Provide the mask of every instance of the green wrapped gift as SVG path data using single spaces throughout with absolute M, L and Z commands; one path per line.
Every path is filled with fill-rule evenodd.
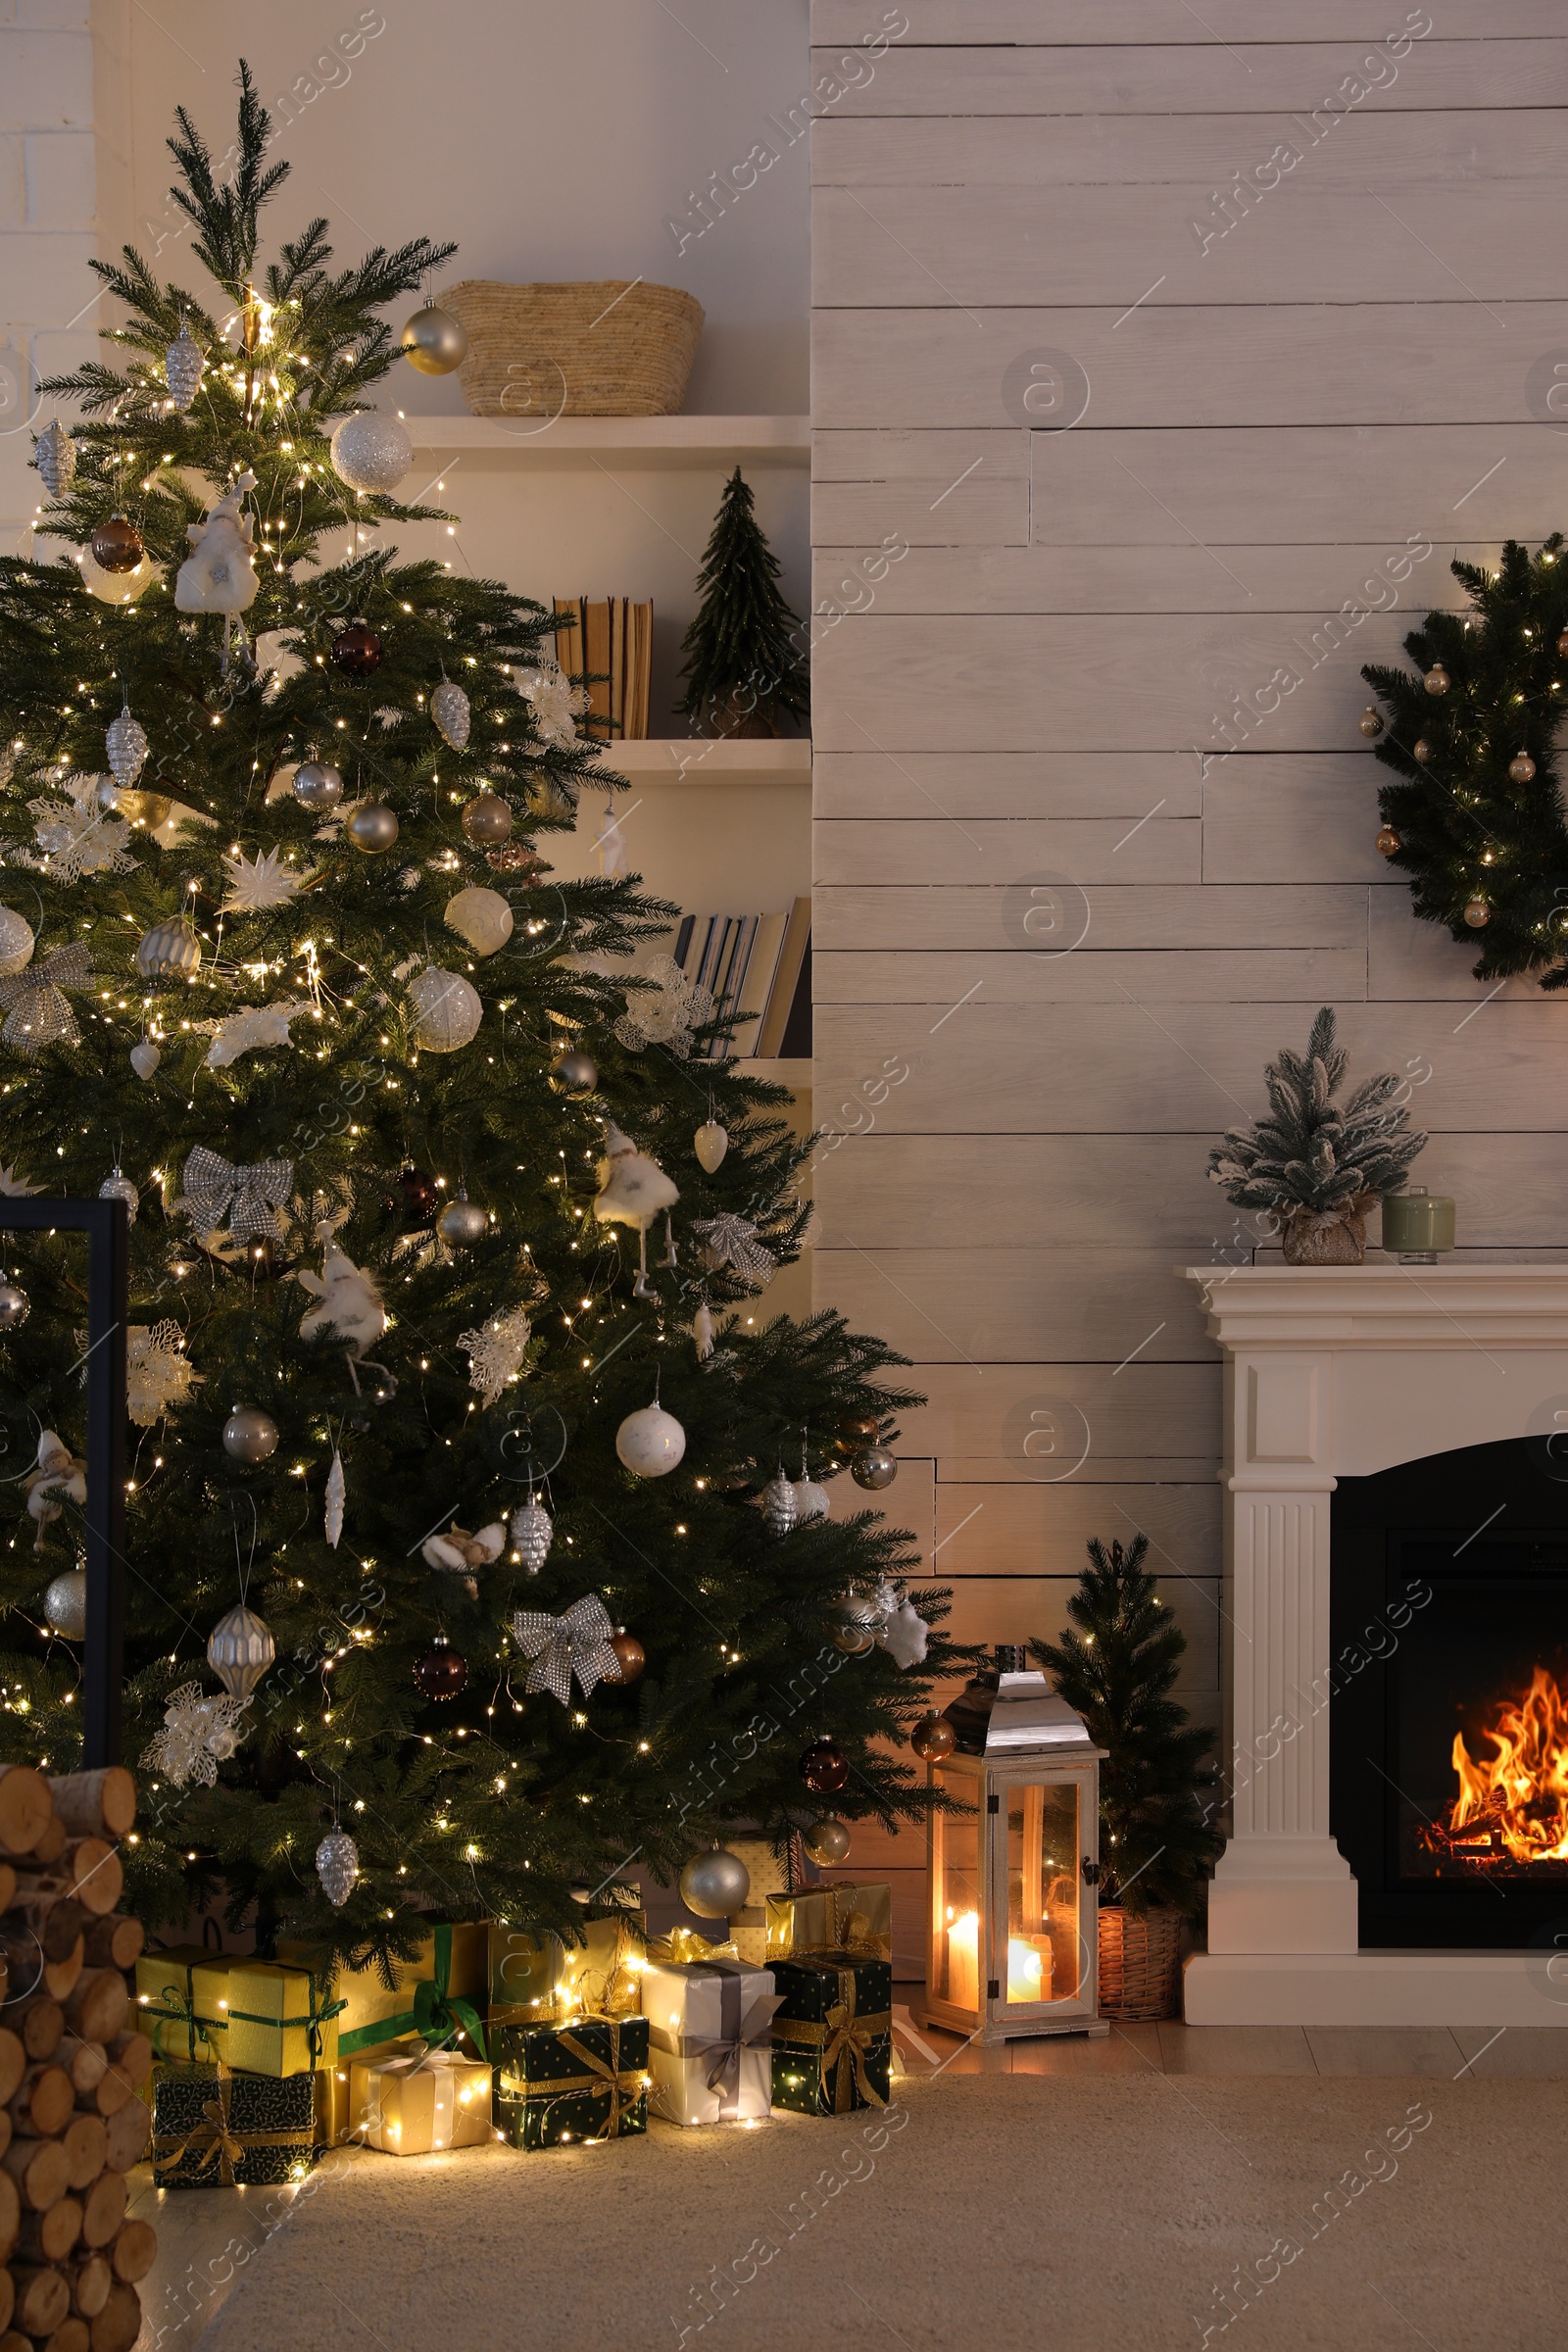
M 416 2033 L 431 2047 L 451 2046 L 462 2054 L 488 2058 L 481 2019 L 488 1991 L 488 1927 L 483 1923 L 433 1923 L 415 1959 L 393 1963 L 391 1986 L 374 1965 L 358 1970 L 339 1969 L 331 1983 L 331 1995 L 340 2005 L 335 2017 L 337 2064 L 346 2069 L 351 2062 L 400 2054 L 393 2046 Z M 279 1962 L 307 1970 L 320 1956 L 303 1941 L 280 1938 L 275 1948 Z
M 551 1931 L 534 1932 L 495 1923 L 489 1927 L 489 2027 L 567 2023 L 575 2015 L 629 2016 L 639 2011 L 641 1975 L 646 1959 L 646 1914 L 639 1908 L 625 1907 L 604 1917 L 582 1919 L 582 1942 L 569 1942 Z
M 285 2183 L 303 2179 L 313 2168 L 318 2148 L 315 2077 L 303 2073 L 280 2079 L 236 2074 L 215 2061 L 158 2076 L 154 2085 L 152 2156 L 154 2186 L 167 2189 Z
M 228 1956 L 194 1943 L 144 1951 L 135 1962 L 135 2003 L 138 2027 L 153 2042 L 155 2061 L 161 2068 L 214 2062 L 226 2048 Z
M 849 1950 L 770 1963 L 780 2005 L 772 2023 L 772 2097 L 774 2106 L 808 2114 L 837 2114 L 888 2102 L 891 2065 L 891 1964 Z
M 512 2146 L 530 2149 L 647 2133 L 649 2027 L 645 2017 L 582 2018 L 570 2026 L 498 2026 L 492 2032 L 495 2072 L 494 2123 Z

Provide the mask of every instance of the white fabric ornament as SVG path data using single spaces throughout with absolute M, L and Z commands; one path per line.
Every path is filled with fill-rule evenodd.
M 701 1238 L 699 1255 L 702 1263 L 710 1271 L 729 1269 L 742 1281 L 755 1284 L 765 1282 L 777 1263 L 772 1252 L 760 1242 L 756 1225 L 732 1212 L 723 1212 L 711 1219 L 695 1221 L 693 1230 Z
M 699 1360 L 705 1361 L 711 1357 L 714 1351 L 714 1336 L 712 1315 L 705 1300 L 698 1306 L 693 1323 L 693 1335 Z
M 471 719 L 469 701 L 464 690 L 444 677 L 432 693 L 429 706 L 430 715 L 439 732 L 452 748 L 460 752 L 466 748 L 469 735 Z
M 223 858 L 229 892 L 219 911 L 225 913 L 267 912 L 288 904 L 314 875 L 302 875 L 285 864 L 281 851 L 274 849 L 249 859 L 242 856 Z
M 513 910 L 501 894 L 486 887 L 468 887 L 458 893 L 447 903 L 443 916 L 444 923 L 464 940 L 478 956 L 485 957 L 497 953 L 511 937 L 514 926 Z
M 584 690 L 572 687 L 559 669 L 542 672 L 522 683 L 522 691 L 530 703 L 537 731 L 545 744 L 559 748 L 571 748 L 577 741 L 575 719 L 587 711 L 589 698 Z
M 287 1200 L 293 1184 L 294 1161 L 277 1159 L 246 1165 L 232 1163 L 204 1146 L 195 1146 L 186 1157 L 182 1177 L 183 1191 L 170 1213 L 190 1216 L 199 1235 L 210 1235 L 225 1224 L 233 1242 L 282 1240 L 282 1227 L 275 1210 Z
M 205 371 L 205 357 L 189 332 L 188 323 L 182 318 L 178 337 L 166 350 L 166 380 L 174 408 L 183 415 L 191 409 Z
M 316 1233 L 323 1248 L 322 1274 L 297 1269 L 293 1278 L 318 1301 L 301 1319 L 300 1336 L 308 1342 L 324 1333 L 347 1343 L 353 1359 L 364 1361 L 367 1349 L 380 1340 L 387 1328 L 387 1316 L 375 1280 L 369 1272 L 356 1267 L 333 1239 L 333 1225 L 342 1218 L 319 1223 Z
M 571 1679 L 574 1674 L 585 1697 L 602 1679 L 618 1684 L 621 1664 L 612 1644 L 612 1624 L 598 1593 L 591 1593 L 578 1600 L 559 1618 L 543 1613 L 516 1611 L 513 1619 L 514 1636 L 531 1663 L 525 1687 L 528 1693 L 549 1690 L 564 1706 L 569 1704 Z
M 691 1054 L 694 1030 L 713 1019 L 717 1007 L 710 991 L 695 984 L 668 956 L 652 957 L 644 976 L 655 984 L 652 993 L 639 991 L 631 1006 L 614 1024 L 614 1036 L 631 1051 L 640 1052 L 651 1046 L 663 1046 L 682 1059 Z
M 405 477 L 414 463 L 413 439 L 398 418 L 364 410 L 342 419 L 331 435 L 330 454 L 333 468 L 350 489 L 367 494 L 390 494 Z
M 826 1519 L 830 1516 L 831 1498 L 825 1486 L 806 1476 L 793 1484 L 797 1509 L 797 1524 L 804 1525 L 815 1519 Z
M 246 470 L 227 493 L 215 503 L 202 524 L 188 526 L 187 535 L 193 551 L 180 567 L 175 581 L 174 604 L 178 611 L 235 615 L 248 610 L 258 591 L 259 580 L 252 559 L 252 517 L 240 515 L 245 494 L 256 486 L 256 476 Z
M 127 789 L 133 785 L 148 756 L 148 739 L 143 728 L 130 712 L 127 706 L 108 728 L 106 735 L 106 753 L 117 787 Z
M 529 1574 L 538 1574 L 548 1555 L 553 1538 L 553 1522 L 544 1505 L 531 1493 L 526 1500 L 517 1506 L 511 1518 L 511 1539 Z
M 106 811 L 98 803 L 98 777 L 72 775 L 62 779 L 69 799 L 39 798 L 26 804 L 35 825 L 35 851 L 11 852 L 12 862 L 46 872 L 54 879 L 68 885 L 84 875 L 102 872 L 122 874 L 137 870 L 137 860 L 128 855 L 129 823 Z
M 444 1533 L 426 1538 L 421 1546 L 422 1555 L 429 1566 L 461 1578 L 469 1597 L 477 1597 L 477 1570 L 494 1563 L 505 1547 L 507 1533 L 504 1523 L 493 1522 L 471 1535 L 454 1523 Z
M 206 1066 L 217 1069 L 229 1066 L 247 1052 L 290 1045 L 290 1021 L 311 1009 L 308 1004 L 287 1003 L 264 1007 L 241 1006 L 223 1018 L 193 1023 L 194 1030 L 211 1035 L 213 1041 L 205 1057 Z
M 65 427 L 57 417 L 34 443 L 33 458 L 42 481 L 51 498 L 58 498 L 71 484 L 76 471 L 77 449 Z
M 0 1165 L 0 1198 L 23 1199 L 35 1197 L 41 1189 L 26 1184 L 11 1165 Z
M 24 917 L 10 907 L 0 906 L 0 977 L 10 977 L 20 972 L 29 963 L 35 945 L 35 935 Z
M 484 1326 L 460 1335 L 457 1343 L 470 1357 L 470 1385 L 480 1394 L 486 1406 L 496 1403 L 505 1389 L 520 1375 L 530 1336 L 530 1323 L 526 1310 L 519 1305 L 490 1319 Z
M 99 1199 L 122 1200 L 125 1204 L 127 1228 L 134 1225 L 139 1205 L 139 1193 L 134 1183 L 123 1175 L 118 1161 L 110 1176 L 104 1180 L 99 1189 Z
M 619 878 L 626 873 L 628 865 L 627 846 L 612 803 L 607 800 L 602 828 L 593 845 L 601 874 L 606 879 Z
M 25 1479 L 27 1512 L 35 1521 L 34 1552 L 43 1549 L 47 1528 L 62 1516 L 67 1499 L 82 1507 L 86 1500 L 85 1460 L 74 1456 L 54 1432 L 46 1429 L 40 1433 L 36 1467 Z
M 726 1130 L 717 1122 L 710 1118 L 695 1132 L 694 1149 L 700 1164 L 707 1173 L 713 1174 L 722 1162 L 727 1152 L 729 1139 Z
M 892 1656 L 903 1671 L 922 1663 L 926 1657 L 930 1628 L 897 1587 L 885 1582 L 879 1589 L 874 1603 L 875 1618 L 872 1627 L 875 1642 Z
M 347 1900 L 360 1877 L 360 1860 L 357 1846 L 351 1836 L 335 1826 L 322 1839 L 317 1850 L 315 1864 L 320 1885 L 333 1906 L 339 1909 Z
M 597 1221 L 623 1223 L 644 1232 L 658 1214 L 679 1201 L 678 1188 L 653 1158 L 638 1152 L 629 1139 L 612 1122 L 606 1130 L 606 1154 L 599 1163 L 600 1190 L 593 1204 Z
M 343 1531 L 346 1499 L 346 1480 L 340 1452 L 335 1446 L 326 1484 L 324 1502 L 324 1537 L 329 1547 L 336 1548 Z
M 470 1043 L 479 1030 L 483 1012 L 482 999 L 463 976 L 431 964 L 408 984 L 408 995 L 416 1015 L 412 1040 L 416 1047 L 433 1052 L 456 1052 Z
M 127 1326 L 127 1411 L 130 1419 L 141 1427 L 153 1427 L 171 1408 L 186 1402 L 191 1389 L 203 1381 L 183 1353 L 184 1336 L 179 1325 L 168 1317 L 151 1326 Z
M 761 1509 L 768 1525 L 774 1534 L 782 1537 L 790 1533 L 796 1526 L 799 1514 L 794 1485 L 780 1469 L 776 1477 L 767 1484 L 760 1498 Z
M 142 1753 L 142 1770 L 156 1774 L 180 1788 L 194 1782 L 209 1788 L 216 1784 L 218 1763 L 234 1755 L 244 1735 L 242 1720 L 250 1700 L 229 1695 L 207 1694 L 194 1680 L 171 1693 L 166 1703 L 165 1728 Z
M 685 1433 L 682 1424 L 656 1402 L 627 1416 L 616 1431 L 615 1449 L 621 1463 L 636 1475 L 650 1478 L 665 1475 L 678 1466 L 685 1452 Z
M 80 1042 L 80 1031 L 63 990 L 84 991 L 92 980 L 87 944 L 77 941 L 51 952 L 43 960 L 0 981 L 0 1004 L 7 1012 L 0 1039 L 29 1057 L 56 1044 L 73 1046 Z

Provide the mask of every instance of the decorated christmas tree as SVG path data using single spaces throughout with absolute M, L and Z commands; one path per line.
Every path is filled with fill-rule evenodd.
M 704 598 L 683 641 L 688 691 L 678 710 L 728 734 L 776 734 L 783 717 L 804 718 L 809 707 L 805 655 L 798 638 L 799 623 L 777 588 L 780 566 L 755 517 L 753 493 L 737 467 L 725 487 L 698 580 Z
M 624 959 L 672 916 L 628 880 L 557 881 L 534 841 L 570 821 L 583 783 L 611 784 L 548 658 L 551 615 L 497 584 L 399 557 L 391 532 L 432 512 L 393 496 L 413 458 L 395 415 L 364 406 L 399 360 L 381 313 L 446 258 L 424 240 L 338 270 L 321 220 L 265 257 L 261 211 L 285 172 L 243 68 L 236 169 L 223 185 L 184 113 L 172 145 L 206 284 L 162 284 L 133 250 L 99 274 L 120 315 L 115 358 L 48 388 L 83 419 L 39 437 L 45 532 L 65 553 L 0 564 L 4 1186 L 46 1194 L 118 1194 L 130 1216 L 126 1751 L 150 1789 L 126 1870 L 134 1908 L 167 1924 L 216 1900 L 232 1928 L 304 1936 L 339 1954 L 413 1948 L 416 1908 L 543 1924 L 569 1917 L 568 1889 L 636 1863 L 666 1880 L 732 1822 L 813 1838 L 824 1814 L 916 1818 L 926 1800 L 891 1744 L 924 1702 L 909 1545 L 857 1493 L 889 1481 L 899 1358 L 831 1316 L 766 1319 L 758 1292 L 803 1246 L 802 1160 L 772 1088 L 687 1054 L 713 1014 L 679 979 L 634 980 Z M 16 1519 L 1 1557 L 0 1754 L 68 1770 L 79 1748 L 84 1300 L 77 1243 L 40 1233 L 4 1245 L 14 1302 L 0 1340 L 0 1414 Z M 425 366 L 451 366 L 456 323 L 425 308 L 404 334 Z

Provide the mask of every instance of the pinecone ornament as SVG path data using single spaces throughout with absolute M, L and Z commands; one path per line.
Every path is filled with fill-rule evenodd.
M 359 1878 L 360 1866 L 357 1846 L 353 1838 L 339 1828 L 334 1828 L 323 1838 L 317 1850 L 315 1859 L 318 1879 L 330 1902 L 339 1909 L 346 1902 Z
M 201 350 L 190 335 L 187 323 L 182 318 L 179 336 L 166 351 L 166 381 L 175 409 L 181 413 L 188 412 L 192 405 L 205 370 L 205 361 Z
M 512 1542 L 529 1574 L 537 1574 L 545 1562 L 553 1538 L 553 1522 L 546 1508 L 532 1494 L 514 1511 L 511 1522 Z
M 132 787 L 148 756 L 148 739 L 144 730 L 128 710 L 128 704 L 110 725 L 106 734 L 106 755 L 117 785 L 122 790 Z
M 77 449 L 67 430 L 57 417 L 38 439 L 34 448 L 34 461 L 43 483 L 51 498 L 59 498 L 70 486 L 76 470 Z
M 460 687 L 444 678 L 431 695 L 430 715 L 442 736 L 454 750 L 463 751 L 467 743 L 470 727 L 470 708 L 468 698 Z
M 771 1530 L 780 1537 L 789 1534 L 797 1524 L 799 1509 L 793 1482 L 781 1470 L 763 1491 L 761 1502 L 764 1515 Z

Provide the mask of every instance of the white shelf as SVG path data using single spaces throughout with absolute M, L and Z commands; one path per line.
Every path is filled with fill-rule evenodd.
M 561 416 L 548 423 L 467 416 L 403 416 L 416 453 L 425 457 L 545 466 L 583 467 L 613 463 L 656 467 L 699 467 L 729 461 L 804 467 L 809 464 L 809 418 L 805 416 L 752 415 L 610 417 Z
M 810 784 L 812 747 L 808 739 L 707 740 L 691 737 L 674 739 L 637 739 L 614 741 L 601 748 L 603 763 L 639 785 L 661 781 L 695 783 Z

